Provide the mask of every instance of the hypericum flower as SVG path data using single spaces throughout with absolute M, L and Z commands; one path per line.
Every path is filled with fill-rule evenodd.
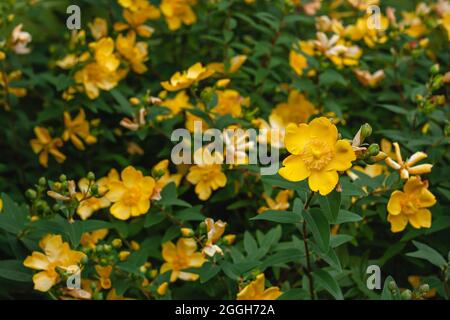
M 302 75 L 304 70 L 308 67 L 308 62 L 306 58 L 302 53 L 298 53 L 297 51 L 293 50 L 291 50 L 289 56 L 289 63 L 291 67 L 299 77 L 300 76 Z
M 358 64 L 359 59 L 362 55 L 362 51 L 359 47 L 355 45 L 350 45 L 352 46 L 342 44 L 338 44 L 330 49 L 326 52 L 326 56 L 339 68 L 346 66 L 353 66 Z
M 108 28 L 106 20 L 102 18 L 95 18 L 92 23 L 89 23 L 88 25 L 90 29 L 92 36 L 97 40 L 107 36 L 108 32 Z
M 237 126 L 233 125 L 228 127 L 224 131 L 223 136 L 223 140 L 225 144 L 225 149 L 224 154 L 226 158 L 226 162 L 235 165 L 241 165 L 248 164 L 249 158 L 247 152 L 255 149 L 256 145 L 255 141 L 252 141 L 250 135 L 245 131 Z
M 388 215 L 387 220 L 391 223 L 391 232 L 399 232 L 405 229 L 408 222 L 415 228 L 430 228 L 432 217 L 429 207 L 433 206 L 437 202 L 434 196 L 428 189 L 428 181 L 421 181 L 420 177 L 415 176 L 408 179 L 404 186 L 403 191 L 394 191 L 391 196 L 387 205 Z
M 42 127 L 35 127 L 34 131 L 37 138 L 30 140 L 30 144 L 32 149 L 34 153 L 39 154 L 39 162 L 42 166 L 47 167 L 48 163 L 48 155 L 51 154 L 55 158 L 58 163 L 63 163 L 67 157 L 59 151 L 58 148 L 63 146 L 63 141 L 59 138 L 55 138 L 53 139 L 47 129 Z
M 147 1 L 141 0 L 133 1 L 122 1 L 121 5 L 127 9 L 123 11 L 123 16 L 127 23 L 119 22 L 114 23 L 114 31 L 123 31 L 129 29 L 133 30 L 139 35 L 143 37 L 149 37 L 154 33 L 154 29 L 144 23 L 148 20 L 154 20 L 159 19 L 160 15 L 159 9 Z
M 262 143 L 269 144 L 273 147 L 279 149 L 284 147 L 285 129 L 286 125 L 283 120 L 280 116 L 274 113 L 273 109 L 268 122 L 262 118 L 258 118 L 252 121 L 253 124 L 259 127 L 258 143 Z
M 379 70 L 372 74 L 368 71 L 359 69 L 354 69 L 354 72 L 359 82 L 365 86 L 366 87 L 376 87 L 380 81 L 384 79 L 385 75 L 383 70 Z
M 249 99 L 241 96 L 239 92 L 235 90 L 228 89 L 223 91 L 217 90 L 216 92 L 218 99 L 217 104 L 211 111 L 223 116 L 228 114 L 236 118 L 241 117 L 242 113 L 242 108 L 241 106 L 249 104 Z
M 53 286 L 59 282 L 60 278 L 57 269 L 68 271 L 79 264 L 86 255 L 82 252 L 71 250 L 69 244 L 62 241 L 62 237 L 59 235 L 46 235 L 39 243 L 40 248 L 45 252 L 45 254 L 34 251 L 31 256 L 27 257 L 24 262 L 24 266 L 33 269 L 41 271 L 33 275 L 34 289 L 42 292 L 46 292 Z
M 214 222 L 214 220 L 210 218 L 206 218 L 204 222 L 205 222 L 207 230 L 207 239 L 205 245 L 202 252 L 211 257 L 213 257 L 217 253 L 223 255 L 223 251 L 219 246 L 215 244 L 222 236 L 225 230 L 227 223 L 220 220 Z
M 136 42 L 136 35 L 134 31 L 129 31 L 126 37 L 121 34 L 117 37 L 116 42 L 116 46 L 118 51 L 130 64 L 133 71 L 139 74 L 145 73 L 148 69 L 144 63 L 148 58 L 148 47 L 147 43 L 143 42 Z
M 90 56 L 88 52 L 84 52 L 78 56 L 75 54 L 69 54 L 64 57 L 56 62 L 56 65 L 61 68 L 66 70 L 70 69 L 76 65 L 78 63 L 83 62 L 88 60 Z
M 415 12 L 402 12 L 402 20 L 399 25 L 402 30 L 408 35 L 413 38 L 419 38 L 425 34 L 428 30 L 426 24 L 422 21 L 421 17 L 421 13 L 418 5 Z
M 196 241 L 192 238 L 180 238 L 176 245 L 171 241 L 167 242 L 162 245 L 162 255 L 165 262 L 161 267 L 160 272 L 161 274 L 171 270 L 170 282 L 174 282 L 178 279 L 186 281 L 194 281 L 198 279 L 199 275 L 183 271 L 183 269 L 194 268 L 200 268 L 206 260 L 203 256 L 201 252 L 196 252 L 197 248 Z
M 317 39 L 313 41 L 315 48 L 316 49 L 320 52 L 324 54 L 336 45 L 340 38 L 338 34 L 333 34 L 331 38 L 328 38 L 326 34 L 322 32 L 318 32 L 317 31 L 316 36 Z
M 12 50 L 17 54 L 27 54 L 30 52 L 30 48 L 26 46 L 32 41 L 32 37 L 30 33 L 23 31 L 22 30 L 23 25 L 19 23 L 13 30 L 11 36 Z
M 162 101 L 160 105 L 169 109 L 170 109 L 170 114 L 166 115 L 161 115 L 156 119 L 161 120 L 173 117 L 175 115 L 179 114 L 182 110 L 191 108 L 193 107 L 191 103 L 189 101 L 189 97 L 186 92 L 185 90 L 178 92 L 175 97 L 171 98 L 168 98 Z
M 265 277 L 263 273 L 257 275 L 256 280 L 253 281 L 241 290 L 237 295 L 237 300 L 276 300 L 282 293 L 279 288 L 274 286 L 269 288 L 265 289 Z
M 155 181 L 152 177 L 144 176 L 141 171 L 137 170 L 133 166 L 129 166 L 121 172 L 121 180 L 113 181 L 108 184 L 109 190 L 105 197 L 113 203 L 110 209 L 111 214 L 118 219 L 125 220 L 147 213 L 150 208 L 150 199 L 154 191 Z
M 212 155 L 208 150 L 203 151 L 202 149 L 198 149 L 194 155 L 194 157 L 203 153 L 203 157 L 195 162 L 198 164 L 189 168 L 189 172 L 186 178 L 192 184 L 196 185 L 195 190 L 200 200 L 206 200 L 212 195 L 212 191 L 225 186 L 227 181 L 227 177 L 222 171 L 223 156 L 220 153 L 216 152 Z
M 214 70 L 208 69 L 207 67 L 203 67 L 201 63 L 196 63 L 187 70 L 181 73 L 177 72 L 171 77 L 169 81 L 161 82 L 162 87 L 169 91 L 176 91 L 190 87 L 193 84 L 209 77 L 214 73 Z
M 92 144 L 96 142 L 97 138 L 90 133 L 90 124 L 86 119 L 84 110 L 81 108 L 78 114 L 75 119 L 72 120 L 69 112 L 64 112 L 64 118 L 65 130 L 62 137 L 64 141 L 68 141 L 70 139 L 76 148 L 83 151 L 85 147 L 82 141 L 83 139 L 86 144 Z
M 129 117 L 125 117 L 120 121 L 120 125 L 130 130 L 135 131 L 139 130 L 139 128 L 145 125 L 147 121 L 146 120 L 147 111 L 145 108 L 141 107 L 139 110 L 137 115 L 134 115 L 133 119 L 127 118 Z
M 111 37 L 107 37 L 101 39 L 96 42 L 89 43 L 89 47 L 94 50 L 94 57 L 97 63 L 108 72 L 112 72 L 116 71 L 120 64 L 120 60 L 114 52 L 114 41 Z
M 410 275 L 412 276 L 408 276 L 408 281 L 411 285 L 413 289 L 420 289 L 421 284 L 423 284 L 421 277 L 417 275 Z M 434 298 L 436 295 L 436 288 L 431 288 L 431 289 L 420 296 L 413 296 L 413 300 L 421 300 L 424 298 Z
M 345 35 L 353 41 L 358 41 L 363 39 L 367 46 L 372 48 L 377 44 L 381 44 L 385 43 L 388 39 L 385 32 L 389 25 L 389 21 L 387 17 L 381 14 L 377 19 L 378 19 L 379 26 L 374 25 L 370 27 L 370 23 L 371 16 L 367 16 L 359 18 L 354 25 L 347 26 L 345 30 Z
M 264 198 L 267 204 L 267 206 L 260 207 L 258 210 L 259 214 L 264 212 L 268 210 L 287 210 L 290 206 L 289 202 L 289 198 L 293 196 L 293 191 L 291 190 L 283 190 L 279 192 L 278 193 L 274 200 L 266 194 L 263 194 L 263 198 Z
M 287 149 L 291 154 L 283 162 L 284 167 L 279 170 L 279 174 L 289 181 L 300 181 L 308 178 L 309 187 L 313 191 L 319 191 L 320 195 L 325 195 L 331 192 L 337 184 L 339 179 L 338 171 L 345 171 L 349 169 L 356 157 L 351 145 L 347 140 L 338 140 L 338 132 L 336 126 L 324 117 L 313 119 L 309 124 L 289 124 L 286 130 L 285 144 Z
M 198 0 L 162 0 L 160 7 L 161 10 L 166 19 L 166 21 L 170 30 L 176 30 L 180 28 L 182 24 L 190 25 L 196 22 L 197 18 L 191 6 L 196 4 Z
M 84 247 L 91 248 L 91 249 L 95 247 L 98 241 L 103 240 L 108 234 L 108 229 L 99 229 L 92 232 L 87 232 L 83 233 L 80 240 L 80 244 Z
M 105 196 L 98 197 L 98 198 L 93 195 L 91 189 L 94 183 L 85 178 L 83 178 L 78 182 L 78 186 L 80 190 L 76 195 L 77 200 L 80 201 L 77 210 L 77 214 L 84 220 L 88 219 L 94 212 L 100 210 L 100 209 L 109 207 L 111 203 Z M 104 189 L 103 180 L 100 180 L 96 183 L 100 192 L 100 188 Z
M 315 107 L 303 94 L 298 91 L 294 89 L 295 90 L 290 90 L 287 102 L 283 102 L 278 104 L 273 110 L 272 114 L 278 115 L 282 120 L 286 128 L 289 123 L 294 123 L 298 124 L 307 122 L 310 117 L 318 113 L 318 111 Z
M 111 287 L 111 281 L 110 276 L 112 272 L 113 268 L 111 265 L 105 266 L 97 265 L 96 264 L 95 269 L 99 277 L 101 289 L 110 289 Z
M 19 80 L 21 79 L 22 73 L 22 72 L 18 70 L 12 72 L 8 74 L 6 72 L 2 71 L 0 73 L 0 88 L 9 90 L 8 91 L 8 93 L 12 94 L 18 97 L 22 97 L 26 95 L 28 91 L 24 88 L 17 87 L 14 85 L 14 81 Z M 9 110 L 9 106 L 5 105 L 6 110 Z
M 428 157 L 424 152 L 416 152 L 409 158 L 404 162 L 401 153 L 399 145 L 396 141 L 393 144 L 395 151 L 395 156 L 396 162 L 390 156 L 385 159 L 386 164 L 393 169 L 399 172 L 402 179 L 408 179 L 410 175 L 419 175 L 423 174 L 430 173 L 433 166 L 434 165 L 428 164 L 415 165 L 416 163 Z

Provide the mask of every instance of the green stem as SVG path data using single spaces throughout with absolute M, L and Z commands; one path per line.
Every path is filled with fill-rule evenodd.
M 313 301 L 315 298 L 314 286 L 314 282 L 312 274 L 312 266 L 310 257 L 310 253 L 308 243 L 307 224 L 306 220 L 303 220 L 303 231 L 302 229 L 304 246 L 306 258 L 306 276 L 308 277 L 310 296 Z M 311 202 L 315 193 L 311 191 L 311 193 L 308 197 L 304 206 L 304 210 L 308 209 Z

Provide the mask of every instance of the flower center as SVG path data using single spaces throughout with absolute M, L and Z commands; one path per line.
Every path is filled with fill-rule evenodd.
M 188 268 L 188 260 L 186 257 L 179 255 L 174 260 L 172 263 L 174 271 L 175 270 L 181 270 L 186 268 L 187 266 Z
M 139 188 L 135 187 L 131 187 L 133 188 L 128 188 L 123 197 L 123 201 L 125 205 L 129 206 L 133 206 L 137 204 L 139 201 L 141 197 L 141 194 Z
M 403 213 L 408 215 L 410 214 L 414 214 L 417 212 L 418 208 L 414 199 L 409 199 L 403 203 L 402 210 Z
M 307 143 L 300 154 L 300 156 L 305 164 L 309 170 L 313 170 L 318 171 L 323 170 L 330 162 L 333 159 L 334 153 L 331 147 L 324 142 L 316 139 Z

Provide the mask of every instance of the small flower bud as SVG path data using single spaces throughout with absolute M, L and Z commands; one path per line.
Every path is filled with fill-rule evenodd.
M 181 230 L 180 230 L 183 237 L 190 237 L 194 236 L 194 231 L 190 228 L 181 228 Z
M 101 253 L 102 252 L 103 252 L 104 247 L 102 246 L 104 245 L 97 245 L 95 248 L 95 252 Z
M 372 132 L 372 127 L 367 123 L 366 123 L 361 126 L 361 140 L 364 141 L 367 137 L 371 136 Z
M 158 270 L 156 269 L 152 269 L 147 272 L 147 276 L 151 279 L 154 279 L 158 274 Z
M 59 178 L 59 181 L 62 182 L 66 182 L 67 178 L 67 176 L 63 174 L 61 174 Z
M 86 255 L 82 257 L 80 261 L 82 265 L 83 263 L 83 265 L 87 264 L 88 260 L 87 256 Z
M 388 285 L 389 290 L 393 291 L 397 289 L 397 286 L 395 281 L 390 281 Z
M 87 179 L 91 181 L 95 180 L 95 174 L 93 172 L 89 172 L 86 177 Z
M 162 283 L 158 288 L 157 291 L 158 295 L 163 296 L 167 293 L 168 286 L 168 282 L 166 282 Z
M 441 75 L 437 75 L 433 81 L 432 84 L 432 90 L 435 91 L 441 88 L 441 87 L 443 83 L 443 76 Z
M 380 151 L 379 145 L 377 144 L 371 144 L 368 148 L 367 152 L 371 155 L 369 156 L 376 156 Z
M 431 287 L 427 284 L 424 284 L 420 286 L 419 289 L 422 294 L 427 294 L 429 292 L 430 288 Z
M 93 184 L 91 187 L 91 192 L 93 195 L 97 195 L 99 191 L 98 185 L 97 184 Z
M 412 294 L 411 290 L 407 289 L 405 290 L 401 293 L 401 296 L 404 301 L 405 300 L 411 300 L 412 296 Z
M 128 251 L 121 251 L 119 254 L 119 260 L 121 261 L 125 261 L 131 253 Z
M 32 189 L 28 189 L 25 194 L 28 199 L 32 200 L 36 199 L 37 195 L 36 191 Z
M 105 244 L 103 247 L 104 252 L 106 253 L 110 253 L 112 249 L 112 246 L 111 245 Z
M 206 224 L 203 222 L 202 221 L 199 225 L 198 230 L 199 234 L 205 234 L 207 231 Z
M 47 182 L 45 177 L 41 177 L 38 182 L 39 186 L 45 187 L 47 183 Z
M 232 234 L 229 234 L 223 237 L 223 242 L 227 245 L 232 245 L 234 242 L 236 238 L 236 235 Z
M 440 70 L 440 65 L 438 64 L 434 64 L 430 69 L 431 74 L 434 75 L 438 74 Z
M 114 239 L 112 242 L 112 246 L 117 249 L 121 248 L 122 246 L 122 240 L 118 238 Z

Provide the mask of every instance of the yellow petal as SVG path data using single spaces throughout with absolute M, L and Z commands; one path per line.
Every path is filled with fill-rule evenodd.
M 125 187 L 129 188 L 136 187 L 139 183 L 143 176 L 141 172 L 133 167 L 129 166 L 123 170 L 121 174 L 121 177 Z
M 177 250 L 178 254 L 190 255 L 192 254 L 196 251 L 197 247 L 196 241 L 192 238 L 180 238 L 177 242 Z
M 47 256 L 40 252 L 33 252 L 32 255 L 27 257 L 24 262 L 24 266 L 37 270 L 45 270 L 49 267 L 49 262 Z
M 290 155 L 283 162 L 283 166 L 279 171 L 280 176 L 290 181 L 300 181 L 306 179 L 311 173 L 303 161 L 300 156 Z
M 309 186 L 312 191 L 318 191 L 323 196 L 329 194 L 336 186 L 338 182 L 339 178 L 337 171 L 312 171 L 309 177 L 308 182 Z
M 397 215 L 401 213 L 401 202 L 404 197 L 404 193 L 400 191 L 397 190 L 392 193 L 388 203 L 387 205 L 387 209 L 390 214 L 393 215 Z
M 261 296 L 261 300 L 276 300 L 282 293 L 278 287 L 271 287 L 267 289 L 266 289 Z
M 34 288 L 35 290 L 43 292 L 47 292 L 52 286 L 56 284 L 58 277 L 58 276 L 55 272 L 54 274 L 44 271 L 38 273 L 33 276 Z
M 331 162 L 328 164 L 327 169 L 330 170 L 344 171 L 352 167 L 352 161 L 356 160 L 356 156 L 349 142 L 345 140 L 338 140 L 335 145 L 335 155 Z
M 391 226 L 391 231 L 394 233 L 403 231 L 405 229 L 408 222 L 408 218 L 403 215 L 399 214 L 400 215 L 393 215 L 389 214 L 387 220 L 390 222 Z
M 431 227 L 432 215 L 429 209 L 419 209 L 415 214 L 409 215 L 408 216 L 409 222 L 413 227 L 417 228 L 426 227 L 424 228 L 429 228 Z
M 292 154 L 297 155 L 302 151 L 305 145 L 309 142 L 310 138 L 310 129 L 308 125 L 302 123 L 298 125 L 290 123 L 286 128 L 285 138 L 284 142 L 287 150 Z
M 312 120 L 309 124 L 310 133 L 310 137 L 324 142 L 331 146 L 335 146 L 338 135 L 337 127 L 333 124 L 332 124 L 330 120 L 324 117 L 320 117 Z
M 118 219 L 122 220 L 126 220 L 130 217 L 131 213 L 131 209 L 130 207 L 125 205 L 121 202 L 116 202 L 110 209 L 111 214 Z
M 162 246 L 162 255 L 165 261 L 170 262 L 171 262 L 176 258 L 177 254 L 177 248 L 173 242 L 169 241 L 167 242 L 165 242 Z

